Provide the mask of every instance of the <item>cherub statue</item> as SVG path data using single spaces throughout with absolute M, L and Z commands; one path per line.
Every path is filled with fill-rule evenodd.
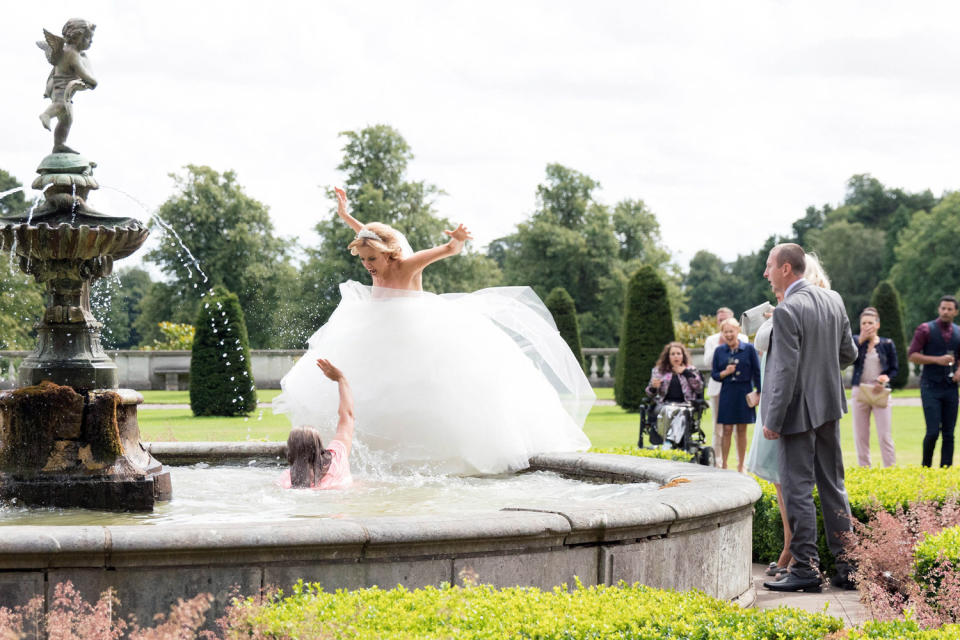
M 38 41 L 37 45 L 44 50 L 48 61 L 53 67 L 47 81 L 44 97 L 49 98 L 52 102 L 39 117 L 44 127 L 50 131 L 52 118 L 57 118 L 58 122 L 54 131 L 54 153 L 77 153 L 65 145 L 72 123 L 72 97 L 76 91 L 96 88 L 97 82 L 92 74 L 89 62 L 84 51 L 90 48 L 96 26 L 88 21 L 74 18 L 67 21 L 62 30 L 63 38 L 44 30 L 45 41 Z

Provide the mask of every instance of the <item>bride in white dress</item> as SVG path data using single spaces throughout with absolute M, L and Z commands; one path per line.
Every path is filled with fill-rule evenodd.
M 363 451 L 382 452 L 390 461 L 407 466 L 421 466 L 438 473 L 487 474 L 526 469 L 529 457 L 540 453 L 587 450 L 590 444 L 581 427 L 596 397 L 580 365 L 559 333 L 549 312 L 530 287 L 497 287 L 464 294 L 435 294 L 422 291 L 422 270 L 431 263 L 459 253 L 470 234 L 462 224 L 447 232 L 449 243 L 413 253 L 401 233 L 382 223 L 361 224 L 346 212 L 346 195 L 338 188 L 339 214 L 358 234 L 347 248 L 360 259 L 374 280 L 372 288 L 350 280 L 340 286 L 342 300 L 330 318 L 309 340 L 309 350 L 282 379 L 282 393 L 274 401 L 274 412 L 287 413 L 294 425 L 313 425 L 323 431 L 337 407 L 337 390 L 312 363 L 320 356 L 337 363 L 354 385 L 356 437 Z

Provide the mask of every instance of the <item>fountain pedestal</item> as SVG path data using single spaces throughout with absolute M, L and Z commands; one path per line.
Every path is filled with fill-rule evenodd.
M 137 408 L 144 398 L 137 391 L 126 389 L 93 391 L 80 395 L 73 388 L 46 382 L 0 394 L 0 498 L 17 500 L 25 504 L 61 507 L 80 507 L 104 510 L 152 510 L 155 502 L 170 499 L 172 494 L 169 472 L 140 445 Z
M 103 350 L 100 339 L 102 327 L 90 310 L 90 286 L 93 281 L 111 274 L 114 260 L 129 256 L 142 245 L 150 231 L 136 219 L 107 216 L 89 208 L 85 202 L 89 191 L 98 187 L 91 173 L 95 165 L 76 153 L 53 153 L 42 161 L 33 188 L 44 190 L 45 204 L 29 214 L 0 219 L 0 250 L 15 252 L 20 269 L 46 286 L 46 311 L 37 326 L 37 348 L 23 361 L 18 374 L 20 389 L 0 395 L 0 498 L 15 499 L 25 504 L 117 510 L 151 510 L 156 501 L 171 498 L 170 474 L 140 445 L 136 409 L 143 396 L 132 390 L 117 390 L 116 365 Z

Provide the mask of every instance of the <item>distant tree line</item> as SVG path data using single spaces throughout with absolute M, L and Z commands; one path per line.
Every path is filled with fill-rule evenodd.
M 960 290 L 960 262 L 952 256 L 960 238 L 960 194 L 951 191 L 937 198 L 929 189 L 915 194 L 899 188 L 889 189 L 869 174 L 858 174 L 849 179 L 844 202 L 837 206 L 808 207 L 804 216 L 792 223 L 792 235 L 770 237 L 756 252 L 726 262 L 708 251 L 700 251 L 691 259 L 684 281 L 684 292 L 688 298 L 688 308 L 681 318 L 691 321 L 714 312 L 719 306 L 728 306 L 738 313 L 767 299 L 773 301 L 772 293 L 762 275 L 769 248 L 779 242 L 795 242 L 819 256 L 835 290 L 841 294 L 854 327 L 858 326 L 859 313 L 869 304 L 874 291 L 881 282 L 889 281 L 899 292 L 903 307 L 907 340 L 917 324 L 934 316 L 939 296 Z
M 928 190 L 917 193 L 888 188 L 867 173 L 850 178 L 843 203 L 808 207 L 787 236 L 771 236 L 754 252 L 727 262 L 707 250 L 696 252 L 684 273 L 662 241 L 658 219 L 639 196 L 611 204 L 597 200 L 598 180 L 561 164 L 548 164 L 543 181 L 532 189 L 534 207 L 509 235 L 491 241 L 485 253 L 468 246 L 461 256 L 432 265 L 424 274 L 424 288 L 438 292 L 467 291 L 494 285 L 530 285 L 542 298 L 560 286 L 571 295 L 584 347 L 619 345 L 628 280 L 646 266 L 664 282 L 672 318 L 693 321 L 726 305 L 737 313 L 773 297 L 762 275 L 767 253 L 776 242 L 795 241 L 819 255 L 854 324 L 879 283 L 887 280 L 898 290 L 903 307 L 907 338 L 915 325 L 933 315 L 939 295 L 960 290 L 960 263 L 952 253 L 960 243 L 960 193 L 935 196 Z M 350 278 L 369 283 L 369 275 L 345 248 L 355 234 L 338 219 L 331 185 L 319 202 L 304 203 L 309 215 L 318 217 L 315 240 L 278 235 L 266 205 L 247 195 L 234 172 L 190 164 L 172 177 L 174 190 L 149 223 L 165 239 L 143 257 L 158 268 L 164 278 L 155 281 L 145 269 L 130 266 L 96 283 L 91 297 L 95 314 L 105 323 L 104 342 L 108 348 L 136 348 L 164 341 L 160 322 L 194 323 L 205 297 L 217 286 L 235 295 L 246 318 L 250 348 L 300 348 L 339 303 L 339 284 Z M 383 221 L 401 230 L 416 250 L 445 242 L 443 231 L 455 222 L 439 216 L 433 204 L 444 193 L 438 186 L 406 177 L 413 152 L 400 133 L 384 124 L 343 133 L 341 172 L 353 215 L 362 222 Z M 42 311 L 42 289 L 16 269 L 14 260 L 0 262 L 0 348 L 31 348 L 34 342 L 33 325 Z M 32 203 L 20 192 L 0 200 L 0 216 L 26 210 Z M 14 178 L 0 169 L 0 192 L 20 186 Z

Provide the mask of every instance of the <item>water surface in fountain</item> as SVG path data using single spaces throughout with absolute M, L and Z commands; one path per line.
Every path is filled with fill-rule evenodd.
M 372 472 L 354 473 L 354 487 L 343 491 L 286 490 L 276 484 L 282 468 L 274 464 L 259 463 L 246 466 L 213 466 L 203 464 L 170 468 L 176 492 L 172 501 L 157 505 L 152 513 L 114 513 L 73 509 L 22 508 L 15 505 L 0 504 L 0 525 L 90 525 L 94 526 L 274 522 L 313 518 L 317 519 L 374 516 L 401 516 L 467 514 L 535 504 L 542 508 L 552 505 L 558 508 L 594 507 L 601 502 L 625 503 L 657 488 L 655 483 L 608 484 L 569 479 L 553 472 L 540 471 L 522 474 L 478 477 L 437 476 L 412 472 L 400 475 Z

